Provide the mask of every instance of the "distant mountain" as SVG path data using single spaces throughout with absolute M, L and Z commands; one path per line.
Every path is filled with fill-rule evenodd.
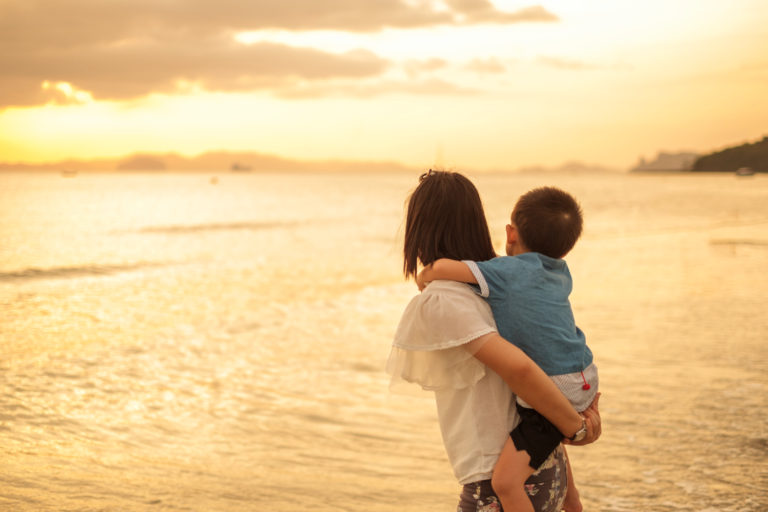
M 117 170 L 140 170 L 161 171 L 167 169 L 167 165 L 163 158 L 155 156 L 138 154 L 127 158 L 119 162 L 116 167 Z
M 516 172 L 523 174 L 543 174 L 547 173 L 560 174 L 589 174 L 602 173 L 621 172 L 614 168 L 604 166 L 597 164 L 593 164 L 577 161 L 568 161 L 559 165 L 550 167 L 540 166 L 529 166 L 516 169 Z
M 631 169 L 631 172 L 670 172 L 691 171 L 694 161 L 700 156 L 696 153 L 688 152 L 681 152 L 675 153 L 662 151 L 658 153 L 655 159 L 647 161 L 641 157 L 636 166 Z
M 0 163 L 0 170 L 108 171 L 112 170 L 123 171 L 151 171 L 155 172 L 172 171 L 237 171 L 241 172 L 278 171 L 348 171 L 359 172 L 413 170 L 409 167 L 397 162 L 337 160 L 309 161 L 291 159 L 278 156 L 251 152 L 211 151 L 190 158 L 173 153 L 160 154 L 156 153 L 137 153 L 121 158 L 103 158 L 90 160 L 82 159 L 69 159 L 55 162 L 43 163 Z
M 768 172 L 768 135 L 760 141 L 752 143 L 747 143 L 737 146 L 728 148 L 706 155 L 700 157 L 694 162 L 692 170 L 696 172 L 734 172 L 741 168 L 750 168 L 755 172 Z

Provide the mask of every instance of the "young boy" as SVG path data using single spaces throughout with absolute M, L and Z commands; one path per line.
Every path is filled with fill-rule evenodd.
M 596 395 L 598 383 L 597 371 L 583 333 L 576 325 L 568 297 L 572 289 L 572 281 L 566 262 L 562 259 L 573 247 L 581 234 L 583 221 L 580 206 L 570 194 L 553 187 L 543 187 L 532 190 L 520 197 L 511 215 L 511 223 L 506 226 L 506 256 L 480 262 L 440 259 L 420 273 L 417 280 L 421 289 L 430 281 L 444 279 L 478 284 L 480 295 L 486 298 L 492 310 L 500 335 L 520 348 L 546 372 L 578 411 L 585 411 Z M 563 439 L 563 435 L 545 418 L 519 399 L 517 406 L 521 422 L 510 434 L 494 469 L 492 484 L 506 512 L 533 511 L 523 483 L 547 458 Z M 569 464 L 566 509 L 580 509 L 578 493 L 573 483 Z

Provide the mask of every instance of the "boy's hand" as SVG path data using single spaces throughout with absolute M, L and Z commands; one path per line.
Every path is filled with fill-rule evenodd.
M 417 275 L 416 280 L 416 284 L 421 292 L 431 281 L 429 278 L 429 271 L 431 271 L 432 265 L 430 265 L 421 270 Z

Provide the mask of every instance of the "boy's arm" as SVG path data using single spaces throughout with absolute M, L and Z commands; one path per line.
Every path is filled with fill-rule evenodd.
M 421 291 L 430 282 L 434 280 L 450 280 L 468 283 L 477 283 L 477 279 L 466 264 L 460 261 L 442 258 L 424 268 L 417 276 L 417 283 Z

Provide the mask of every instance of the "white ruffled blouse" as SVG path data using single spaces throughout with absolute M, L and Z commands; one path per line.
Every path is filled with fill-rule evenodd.
M 490 478 L 494 467 L 509 432 L 518 421 L 514 403 L 514 395 L 502 379 L 472 355 L 481 347 L 472 341 L 497 330 L 490 308 L 468 285 L 451 281 L 434 281 L 419 295 L 413 298 L 406 308 L 397 329 L 387 366 L 393 384 L 403 381 L 418 384 L 424 389 L 434 391 L 441 430 L 447 454 L 459 483 L 465 484 Z

